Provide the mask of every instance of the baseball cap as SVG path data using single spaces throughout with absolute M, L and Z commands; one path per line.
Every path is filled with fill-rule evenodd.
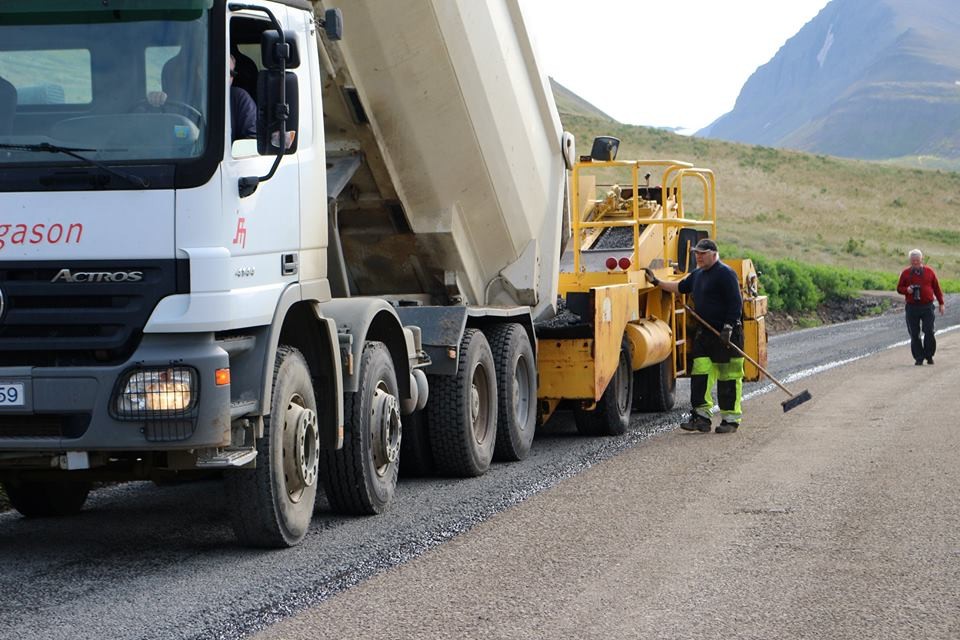
M 717 252 L 718 250 L 717 244 L 713 240 L 706 238 L 699 240 L 698 242 L 691 250 L 695 252 L 706 252 L 710 251 Z

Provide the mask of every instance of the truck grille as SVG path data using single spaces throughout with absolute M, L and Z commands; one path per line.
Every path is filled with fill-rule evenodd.
M 58 414 L 56 415 L 0 415 L 0 439 L 25 438 L 75 439 L 84 435 L 90 423 L 90 414 Z
M 32 262 L 0 262 L 0 290 L 3 302 L 0 312 L 0 366 L 65 366 L 108 365 L 122 363 L 134 352 L 142 336 L 142 329 L 159 300 L 166 296 L 189 291 L 189 263 L 185 260 L 160 260 L 126 261 L 80 261 L 68 263 Z M 72 274 L 111 274 L 141 272 L 143 277 L 137 281 L 108 281 L 106 276 L 83 276 L 72 282 L 62 277 L 56 282 L 51 281 L 66 269 Z

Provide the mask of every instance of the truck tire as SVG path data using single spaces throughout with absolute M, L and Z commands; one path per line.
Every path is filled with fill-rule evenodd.
M 669 357 L 660 363 L 643 368 L 634 373 L 634 400 L 633 407 L 635 411 L 646 412 L 663 412 L 671 410 L 675 404 L 676 380 L 673 376 L 670 358 Z
M 578 407 L 574 410 L 575 423 L 579 433 L 588 436 L 614 436 L 623 434 L 628 430 L 633 399 L 633 378 L 631 366 L 631 357 L 629 344 L 625 341 L 621 347 L 618 366 L 604 393 L 593 410 L 585 410 Z
M 476 477 L 486 472 L 492 459 L 496 437 L 497 397 L 495 366 L 489 344 L 482 332 L 476 329 L 466 329 L 460 344 L 460 355 L 457 373 L 452 376 L 431 376 L 430 383 L 431 395 L 427 405 L 431 448 L 437 471 L 443 475 L 459 477 Z
M 346 430 L 343 447 L 339 450 L 326 450 L 322 452 L 321 473 L 327 498 L 333 511 L 341 514 L 362 515 L 378 514 L 385 510 L 394 496 L 398 475 L 402 430 L 398 389 L 393 360 L 385 344 L 381 342 L 367 341 L 364 346 L 359 365 L 359 384 L 358 391 L 344 395 L 344 417 Z
M 224 474 L 225 493 L 234 531 L 242 545 L 262 548 L 282 548 L 295 546 L 305 537 L 311 520 L 316 498 L 319 460 L 319 432 L 316 397 L 308 364 L 300 352 L 291 346 L 281 345 L 278 349 L 275 361 L 272 399 L 270 415 L 264 417 L 264 436 L 257 441 L 256 469 L 232 469 Z
M 420 410 L 402 418 L 403 422 L 403 435 L 400 459 L 400 476 L 405 477 L 422 477 L 432 475 L 434 467 L 428 432 L 429 427 L 425 410 Z
M 537 396 L 537 372 L 531 343 L 527 333 L 521 324 L 514 323 L 492 326 L 484 331 L 491 348 L 496 371 L 498 403 L 497 430 L 493 460 L 518 461 L 526 458 L 532 445 L 536 426 Z
M 74 515 L 81 511 L 92 485 L 92 482 L 82 482 L 61 480 L 29 481 L 10 480 L 4 482 L 3 486 L 12 507 L 23 516 L 29 518 L 56 517 Z

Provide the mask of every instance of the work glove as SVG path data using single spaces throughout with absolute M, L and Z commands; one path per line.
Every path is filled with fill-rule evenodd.
M 728 324 L 724 324 L 720 332 L 720 339 L 724 346 L 729 347 L 732 335 L 733 330 L 732 326 Z
M 652 270 L 648 268 L 644 268 L 645 277 L 648 282 L 657 287 L 660 283 L 659 279 L 655 276 Z

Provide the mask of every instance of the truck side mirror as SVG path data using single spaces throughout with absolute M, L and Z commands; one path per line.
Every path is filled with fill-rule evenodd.
M 342 39 L 343 27 L 343 19 L 341 10 L 337 8 L 334 8 L 325 10 L 324 18 L 321 24 L 329 41 L 338 41 Z
M 282 74 L 279 70 L 267 69 L 258 73 L 258 89 L 257 146 L 259 155 L 278 155 L 281 149 L 281 128 L 285 129 L 286 142 L 283 147 L 285 155 L 295 153 L 297 149 L 298 111 L 298 80 L 296 74 L 289 72 Z
M 280 69 L 285 65 L 285 69 L 294 69 L 300 65 L 300 60 L 295 33 L 291 31 L 283 31 L 284 41 L 281 45 L 279 30 L 267 30 L 261 34 L 261 58 L 263 66 L 267 69 Z

